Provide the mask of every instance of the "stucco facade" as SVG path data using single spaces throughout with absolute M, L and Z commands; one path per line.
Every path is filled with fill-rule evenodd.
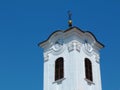
M 101 82 L 100 65 L 100 52 L 99 54 L 100 49 L 104 47 L 101 43 L 97 41 L 97 40 L 93 34 L 89 32 L 85 32 L 76 27 L 72 27 L 67 30 L 63 31 L 61 30 L 57 31 L 50 35 L 50 37 L 38 45 L 44 49 L 43 56 L 44 54 L 44 90 L 102 90 L 101 86 Z M 63 57 L 64 59 L 64 78 L 63 78 L 59 80 L 55 81 L 55 60 L 60 57 Z M 92 65 L 93 81 L 86 79 L 85 74 L 85 62 L 84 64 L 85 58 L 89 58 L 91 61 Z

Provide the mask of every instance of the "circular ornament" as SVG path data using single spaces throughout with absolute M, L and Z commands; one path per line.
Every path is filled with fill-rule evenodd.
M 61 49 L 63 45 L 63 41 L 64 43 L 63 39 L 57 39 L 54 44 L 54 50 L 56 51 Z

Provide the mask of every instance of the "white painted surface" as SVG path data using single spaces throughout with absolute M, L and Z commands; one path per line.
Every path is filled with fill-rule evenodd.
M 44 49 L 44 90 L 102 90 L 101 87 L 101 81 L 100 68 L 99 61 L 100 57 L 99 54 L 99 50 L 103 47 L 88 33 L 86 34 L 75 29 L 78 29 L 76 28 L 72 28 L 72 29 L 66 32 L 60 32 L 56 35 L 57 34 L 53 34 L 49 40 L 41 44 L 41 45 Z M 64 79 L 63 79 L 60 81 L 55 81 L 54 79 L 55 75 L 55 60 L 60 57 L 63 57 L 64 59 Z M 85 78 L 85 71 L 84 60 L 85 58 L 89 58 L 90 59 L 92 63 L 93 75 L 93 83 L 88 83 Z M 63 39 L 64 41 L 62 46 L 58 47 L 58 49 L 55 47 L 55 43 L 57 39 Z M 88 43 L 85 43 L 85 39 L 89 40 L 88 41 Z

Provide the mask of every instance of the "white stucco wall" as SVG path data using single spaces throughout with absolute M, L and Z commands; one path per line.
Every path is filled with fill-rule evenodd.
M 71 33 L 73 32 L 69 32 L 67 35 L 61 34 L 55 36 L 51 38 L 50 37 L 49 45 L 45 45 L 44 50 L 44 90 L 102 90 L 101 87 L 101 81 L 100 68 L 100 64 L 99 47 L 97 46 L 92 44 L 94 41 L 86 36 L 84 37 L 80 36 L 83 34 L 78 34 L 77 32 Z M 55 75 L 55 60 L 60 57 L 63 57 L 64 59 L 64 77 L 63 79 L 59 81 L 55 81 L 54 79 Z M 89 58 L 91 60 L 92 64 L 93 78 L 93 82 L 90 82 L 85 79 L 85 69 L 84 60 L 85 58 Z M 62 38 L 64 41 L 63 45 L 59 48 L 57 49 L 54 48 L 55 44 L 55 42 L 58 38 Z M 85 44 L 84 39 L 88 38 L 88 43 L 86 43 Z

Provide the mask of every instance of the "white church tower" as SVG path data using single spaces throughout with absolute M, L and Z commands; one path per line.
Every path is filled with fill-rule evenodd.
M 44 53 L 44 90 L 102 90 L 101 85 L 100 63 L 100 52 L 99 54 L 100 49 L 104 47 L 95 37 L 92 33 L 83 31 L 77 27 L 70 27 L 70 28 L 64 31 L 63 30 L 59 30 L 51 34 L 48 39 L 38 45 L 44 49 L 43 55 Z

